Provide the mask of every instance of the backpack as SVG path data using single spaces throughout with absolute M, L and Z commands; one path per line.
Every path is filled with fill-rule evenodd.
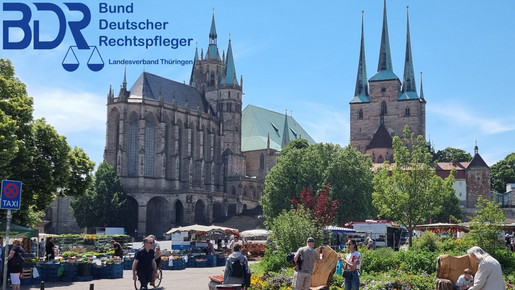
M 20 253 L 16 252 L 14 257 L 13 257 L 11 261 L 11 265 L 14 267 L 18 267 L 23 265 L 25 261 L 25 260 Z
M 230 276 L 233 277 L 244 277 L 245 269 L 244 271 L 244 266 L 240 260 L 241 259 L 237 259 L 231 262 L 232 271 Z

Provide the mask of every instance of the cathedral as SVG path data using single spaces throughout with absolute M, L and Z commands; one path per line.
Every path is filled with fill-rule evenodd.
M 230 39 L 226 50 L 221 55 L 218 48 L 214 14 L 209 34 L 209 45 L 205 53 L 196 49 L 189 84 L 178 82 L 144 71 L 129 89 L 125 76 L 117 97 L 110 88 L 107 99 L 107 129 L 104 161 L 114 166 L 128 196 L 133 214 L 131 218 L 132 228 L 126 229 L 128 234 L 153 234 L 160 236 L 172 227 L 194 224 L 209 224 L 217 218 L 235 215 L 257 207 L 263 191 L 265 176 L 274 164 L 280 150 L 291 140 L 302 137 L 312 144 L 313 140 L 292 117 L 250 105 L 243 112 L 246 118 L 242 119 L 243 77 L 237 77 Z
M 367 77 L 364 32 L 364 21 L 362 17 L 361 30 L 361 40 L 355 91 L 354 96 L 350 102 L 350 144 L 361 152 L 369 155 L 376 167 L 386 161 L 393 162 L 393 154 L 392 141 L 394 136 L 403 136 L 403 128 L 407 125 L 415 136 L 421 135 L 426 138 L 426 100 L 424 96 L 421 79 L 420 89 L 417 93 L 411 45 L 409 19 L 409 13 L 407 17 L 406 44 L 402 83 L 393 70 L 389 41 L 386 0 L 384 4 L 382 30 L 377 71 L 369 80 Z M 476 144 L 474 151 L 473 159 L 469 162 L 438 163 L 434 165 L 437 175 L 443 178 L 447 177 L 451 171 L 455 169 L 455 181 L 454 186 L 461 208 L 474 208 L 479 195 L 491 200 L 490 183 L 490 168 L 480 155 Z

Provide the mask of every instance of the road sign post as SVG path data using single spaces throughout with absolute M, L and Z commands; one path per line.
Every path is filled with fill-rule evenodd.
M 1 193 L 0 205 L 0 209 L 7 209 L 6 234 L 5 244 L 4 251 L 3 270 L 2 276 L 3 278 L 2 289 L 6 289 L 7 275 L 7 270 L 8 260 L 7 258 L 9 254 L 8 250 L 10 231 L 10 227 L 12 216 L 11 210 L 14 209 L 19 210 L 21 205 L 21 199 L 22 181 L 2 180 Z

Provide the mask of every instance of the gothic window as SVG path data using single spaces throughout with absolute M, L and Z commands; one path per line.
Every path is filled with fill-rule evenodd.
M 229 100 L 231 97 L 231 92 L 229 90 L 228 95 Z
M 154 151 L 155 129 L 155 124 L 152 122 L 147 121 L 146 123 L 145 130 L 145 155 L 144 172 L 144 176 L 149 177 L 153 177 L 154 175 L 154 155 L 155 149 Z
M 128 150 L 128 176 L 137 176 L 138 161 L 137 163 L 138 155 L 138 120 L 137 115 L 133 114 L 130 119 L 129 123 Z
M 236 195 L 236 190 L 234 186 L 232 186 L 231 190 L 231 194 L 234 195 Z
M 363 111 L 361 108 L 358 112 L 358 119 L 363 119 Z
M 211 72 L 210 79 L 210 86 L 216 85 L 215 84 L 215 77 L 214 72 Z
M 382 116 L 387 115 L 387 106 L 385 101 L 384 100 L 381 104 L 381 114 Z
M 405 109 L 405 115 L 406 117 L 410 116 L 410 109 L 411 108 L 407 107 Z
M 378 158 L 378 163 L 383 163 L 384 161 L 384 159 L 382 155 L 381 154 Z
M 264 160 L 264 155 L 262 152 L 260 155 L 260 170 L 263 170 L 264 168 L 265 158 Z

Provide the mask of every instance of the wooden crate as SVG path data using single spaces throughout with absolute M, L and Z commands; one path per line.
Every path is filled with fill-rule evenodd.
M 21 275 L 22 273 L 21 279 L 33 278 L 32 277 L 32 268 L 24 268 L 23 267 Z

